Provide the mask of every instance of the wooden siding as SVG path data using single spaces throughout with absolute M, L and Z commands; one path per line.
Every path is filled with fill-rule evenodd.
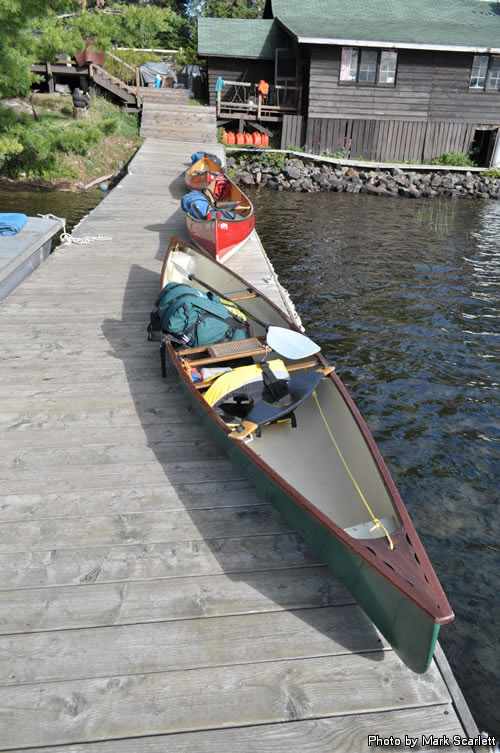
M 306 119 L 299 115 L 284 115 L 282 124 L 281 143 L 281 149 L 285 149 L 290 146 L 301 146 L 304 144 L 305 134 L 305 129 Z
M 270 83 L 274 83 L 274 60 L 237 59 L 220 57 L 221 58 L 208 57 L 207 67 L 209 95 L 209 101 L 210 105 L 215 105 L 215 86 L 219 76 L 226 81 L 243 81 L 253 83 L 258 83 L 262 78 Z M 232 101 L 235 94 L 235 87 L 226 87 L 222 93 L 222 99 L 228 101 Z
M 341 46 L 316 47 L 311 48 L 309 103 L 309 118 L 344 118 L 349 119 L 436 122 L 445 122 L 500 125 L 500 91 L 472 91 L 468 87 L 473 53 L 453 53 L 401 50 L 398 55 L 397 81 L 394 87 L 339 84 Z
M 305 143 L 288 140 L 296 125 L 292 123 L 283 126 L 282 149 L 292 143 L 298 146 L 305 146 L 307 152 L 318 154 L 324 152 L 337 153 L 344 149 L 345 156 L 353 159 L 402 161 L 411 160 L 424 163 L 446 151 L 455 152 L 467 152 L 471 149 L 475 128 L 475 124 L 446 122 L 427 123 L 408 120 L 371 120 L 328 118 L 308 118 Z

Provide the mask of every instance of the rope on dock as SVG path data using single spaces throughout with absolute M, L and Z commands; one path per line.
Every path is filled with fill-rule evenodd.
M 50 214 L 38 214 L 43 219 L 53 219 L 61 221 L 63 225 L 63 231 L 60 238 L 61 242 L 66 245 L 76 244 L 81 245 L 85 245 L 95 241 L 108 241 L 112 240 L 112 236 L 103 236 L 99 235 L 95 236 L 86 236 L 83 238 L 76 237 L 66 231 L 66 219 L 49 213 Z

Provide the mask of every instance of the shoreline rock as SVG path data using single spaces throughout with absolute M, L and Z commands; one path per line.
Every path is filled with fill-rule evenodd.
M 461 171 L 416 171 L 409 166 L 407 171 L 400 168 L 370 169 L 323 163 L 307 158 L 285 157 L 280 165 L 274 153 L 269 155 L 271 159 L 267 164 L 262 153 L 246 155 L 238 160 L 229 155 L 227 162 L 228 168 L 234 171 L 233 181 L 245 187 L 254 186 L 265 186 L 273 190 L 312 193 L 322 191 L 357 193 L 386 197 L 433 198 L 500 199 L 500 179 L 472 173 L 466 168 Z

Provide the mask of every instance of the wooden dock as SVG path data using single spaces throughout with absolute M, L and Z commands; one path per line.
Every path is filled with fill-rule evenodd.
M 183 176 L 194 143 L 148 139 L 130 165 L 130 173 L 73 232 L 76 236 L 111 236 L 111 240 L 60 248 L 0 305 L 0 571 L 0 750 L 57 753 L 340 753 L 380 750 L 368 735 L 402 738 L 411 737 L 464 735 L 469 722 L 466 709 L 459 709 L 444 657 L 423 676 L 414 675 L 403 665 L 343 587 L 280 516 L 232 465 L 193 415 L 173 375 L 161 379 L 158 345 L 146 341 L 146 327 L 157 290 L 161 265 L 171 235 L 185 235 L 185 219 L 179 203 L 184 190 Z M 231 260 L 279 303 L 286 305 L 255 235 Z M 472 750 L 451 744 L 446 750 Z M 436 750 L 425 743 L 417 750 Z

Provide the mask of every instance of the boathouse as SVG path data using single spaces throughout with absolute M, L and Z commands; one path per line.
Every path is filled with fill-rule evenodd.
M 421 0 L 417 3 L 406 0 L 308 0 L 267 0 L 263 20 L 199 19 L 199 55 L 206 58 L 211 102 L 216 103 L 216 80 L 240 82 L 241 86 L 223 86 L 217 115 L 221 122 L 238 111 L 240 117 L 256 116 L 253 99 L 245 96 L 246 86 L 263 78 L 275 87 L 284 86 L 288 92 L 286 102 L 278 99 L 274 118 L 282 122 L 282 147 L 296 145 L 315 153 L 326 152 L 364 159 L 426 162 L 444 152 L 474 152 L 477 163 L 484 166 L 500 160 L 500 42 L 500 4 L 478 0 Z M 298 92 L 294 100 L 290 96 L 290 91 Z

